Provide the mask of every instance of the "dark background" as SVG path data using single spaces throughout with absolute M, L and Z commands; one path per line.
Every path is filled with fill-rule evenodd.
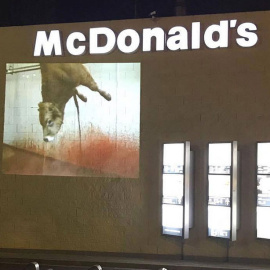
M 268 0 L 205 0 L 64 0 L 2 0 L 0 3 L 0 26 L 26 25 L 74 22 L 127 19 L 140 18 L 146 18 L 150 16 L 149 13 L 153 11 L 157 12 L 157 17 L 176 16 L 176 7 L 180 5 L 184 1 L 186 15 L 192 15 L 239 12 L 270 10 L 270 1 Z

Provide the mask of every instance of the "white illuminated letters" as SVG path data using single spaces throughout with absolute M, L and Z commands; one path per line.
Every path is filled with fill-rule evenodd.
M 150 28 L 144 29 L 143 30 L 143 51 L 151 51 L 151 43 L 152 37 L 155 37 L 156 39 L 156 50 L 158 51 L 162 51 L 164 50 L 165 42 L 165 35 L 164 30 L 158 27 L 151 29 Z
M 228 21 L 220 21 L 220 24 L 218 25 L 212 25 L 207 28 L 204 35 L 204 41 L 207 47 L 211 48 L 212 49 L 219 48 L 223 48 L 228 47 Z M 214 41 L 214 36 L 215 32 L 218 36 L 219 37 L 215 40 Z
M 256 33 L 249 31 L 256 31 L 257 29 L 256 25 L 255 25 L 252 23 L 243 23 L 238 27 L 237 32 L 242 38 L 237 38 L 236 41 L 239 46 L 244 47 L 250 47 L 254 46 L 257 42 L 258 41 L 258 37 Z
M 60 35 L 60 31 L 58 30 L 52 30 L 49 35 L 49 37 L 47 37 L 47 33 L 44 31 L 39 31 L 37 32 L 35 45 L 34 52 L 34 56 L 41 56 L 42 52 L 42 50 L 45 56 L 49 56 L 53 54 L 53 49 L 56 56 L 62 55 L 62 51 Z
M 104 54 L 108 53 L 113 50 L 114 47 L 116 42 L 116 37 L 114 33 L 111 29 L 105 27 L 102 27 L 98 28 L 90 28 L 89 35 L 89 44 L 90 54 Z M 102 35 L 106 36 L 107 40 L 107 42 L 105 45 L 101 46 L 98 45 L 98 38 L 101 34 Z
M 138 33 L 134 30 L 130 29 L 125 29 L 127 30 L 123 30 L 119 35 L 117 39 L 117 45 L 119 50 L 125 53 L 130 53 L 134 52 L 138 49 L 140 42 L 140 38 Z M 126 44 L 126 40 L 129 36 L 130 40 L 130 45 L 128 45 Z
M 66 52 L 75 56 L 80 56 L 86 52 L 87 42 L 89 42 L 89 54 L 104 54 L 109 53 L 116 48 L 123 53 L 133 53 L 140 49 L 144 52 L 159 51 L 169 50 L 170 51 L 178 51 L 190 49 L 192 50 L 199 49 L 204 46 L 211 49 L 224 48 L 229 47 L 229 36 L 231 31 L 237 32 L 238 36 L 234 41 L 241 47 L 251 47 L 257 44 L 258 38 L 256 33 L 257 29 L 255 24 L 248 22 L 239 24 L 236 19 L 231 20 L 223 20 L 216 24 L 203 28 L 200 22 L 193 22 L 189 30 L 182 26 L 178 25 L 171 28 L 165 33 L 164 29 L 159 27 L 142 29 L 141 34 L 133 29 L 125 29 L 116 34 L 112 29 L 105 27 L 89 28 L 89 38 L 80 32 L 74 32 L 68 35 L 66 39 Z M 48 34 L 44 31 L 38 31 L 36 37 L 36 41 L 34 49 L 34 56 L 58 56 L 63 54 L 62 46 L 63 42 L 59 30 L 51 30 Z M 203 35 L 203 41 L 200 40 Z
M 84 35 L 82 33 L 78 32 L 73 32 L 75 33 L 70 34 L 67 39 L 66 46 L 69 53 L 73 55 L 81 55 L 85 53 L 85 46 L 83 45 L 77 46 L 76 49 L 74 44 L 76 40 L 79 41 L 86 41 L 86 39 Z
M 200 47 L 200 22 L 196 22 L 192 23 L 192 34 L 191 45 L 192 43 L 191 48 L 194 49 L 199 49 Z
M 186 29 L 184 27 L 178 26 L 179 27 L 174 27 L 169 30 L 168 35 L 173 35 L 167 39 L 167 45 L 168 49 L 173 51 L 180 50 L 184 50 L 188 49 L 188 33 Z

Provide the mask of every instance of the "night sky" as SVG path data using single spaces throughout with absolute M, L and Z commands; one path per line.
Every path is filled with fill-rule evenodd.
M 0 5 L 0 26 L 24 25 L 57 23 L 76 22 L 90 21 L 111 20 L 141 18 L 145 18 L 149 17 L 149 13 L 153 11 L 157 11 L 157 17 L 175 16 L 175 0 L 72 0 L 25 0 L 1 0 Z M 270 10 L 270 0 L 253 0 L 255 1 L 246 0 L 186 0 L 186 11 L 187 15 L 209 14 L 239 12 L 251 11 Z

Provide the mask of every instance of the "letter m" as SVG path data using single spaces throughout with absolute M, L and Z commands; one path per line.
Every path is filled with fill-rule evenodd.
M 44 56 L 51 56 L 53 53 L 53 49 L 54 51 L 54 55 L 62 55 L 62 51 L 60 35 L 60 31 L 58 30 L 51 30 L 48 37 L 45 31 L 39 31 L 37 32 L 35 45 L 34 52 L 34 56 L 41 56 L 43 49 Z

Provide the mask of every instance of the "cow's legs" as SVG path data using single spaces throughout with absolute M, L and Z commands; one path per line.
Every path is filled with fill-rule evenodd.
M 75 87 L 75 93 L 83 102 L 87 102 L 87 97 L 82 94 L 79 92 L 78 91 Z
M 111 95 L 103 90 L 99 89 L 98 85 L 96 83 L 89 72 L 88 72 L 86 68 L 84 66 L 85 72 L 84 71 L 82 75 L 83 75 L 80 82 L 81 84 L 89 88 L 93 91 L 95 91 L 97 92 L 103 97 L 107 100 L 110 101 L 111 99 Z

